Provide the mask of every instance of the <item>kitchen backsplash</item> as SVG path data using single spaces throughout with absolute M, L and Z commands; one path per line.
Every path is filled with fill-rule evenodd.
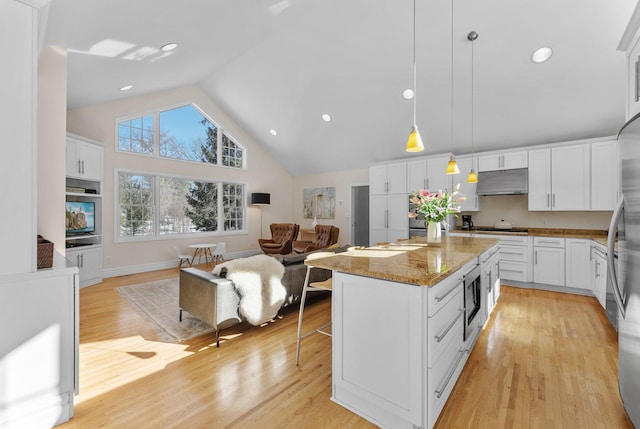
M 480 196 L 480 212 L 462 212 L 471 215 L 475 226 L 493 226 L 495 222 L 503 219 L 511 223 L 513 227 L 517 227 L 590 229 L 608 229 L 612 212 L 608 211 L 587 212 L 581 211 L 560 212 L 548 211 L 528 211 L 528 195 L 507 195 L 503 196 Z M 457 225 L 461 226 L 462 222 L 461 217 L 457 217 Z

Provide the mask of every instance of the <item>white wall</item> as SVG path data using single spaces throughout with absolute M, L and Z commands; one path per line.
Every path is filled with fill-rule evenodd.
M 65 251 L 65 219 L 64 210 L 65 206 L 66 144 L 67 80 L 67 50 L 59 47 L 47 47 L 41 51 L 38 66 L 38 92 L 37 133 L 38 137 L 37 200 L 37 230 L 40 235 L 54 243 L 55 250 L 64 255 Z
M 526 195 L 516 195 L 506 196 L 486 196 L 480 197 L 480 212 L 468 212 L 463 214 L 471 214 L 475 226 L 493 226 L 495 222 L 502 219 L 511 223 L 513 227 L 548 228 L 591 229 L 607 230 L 612 213 L 608 211 L 588 212 L 579 211 L 575 212 L 528 211 L 528 200 Z M 461 226 L 461 218 L 457 218 L 457 224 Z
M 329 224 L 334 225 L 340 228 L 339 242 L 341 245 L 350 243 L 351 231 L 351 186 L 358 185 L 368 185 L 369 181 L 369 173 L 368 169 L 359 169 L 346 171 L 325 173 L 321 174 L 297 177 L 294 179 L 293 192 L 293 199 L 294 221 L 299 224 L 301 228 L 310 229 L 313 219 L 305 219 L 303 216 L 303 192 L 305 188 L 326 187 L 335 187 L 335 219 L 318 219 L 318 224 Z
M 164 173 L 216 180 L 227 180 L 246 184 L 246 191 L 248 196 L 253 192 L 266 192 L 271 194 L 271 205 L 264 208 L 263 213 L 264 236 L 270 236 L 268 225 L 272 222 L 293 222 L 292 196 L 293 192 L 293 178 L 227 115 L 196 85 L 171 90 L 68 111 L 67 131 L 104 143 L 105 152 L 104 207 L 103 233 L 105 276 L 126 272 L 135 272 L 156 269 L 161 262 L 177 261 L 171 246 L 175 245 L 187 251 L 187 245 L 205 241 L 210 242 L 225 241 L 228 253 L 244 252 L 258 249 L 257 240 L 260 236 L 260 213 L 259 208 L 248 206 L 248 233 L 183 239 L 163 239 L 130 243 L 114 243 L 114 215 L 115 209 L 114 186 L 114 169 L 119 168 L 154 173 Z M 189 102 L 194 102 L 241 144 L 246 148 L 248 157 L 247 170 L 242 170 L 181 161 L 177 161 L 116 152 L 116 118 Z

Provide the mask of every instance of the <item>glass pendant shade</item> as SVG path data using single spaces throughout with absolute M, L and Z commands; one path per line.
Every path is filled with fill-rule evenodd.
M 446 174 L 458 174 L 461 172 L 460 171 L 454 157 L 452 155 L 451 157 L 446 170 Z
M 476 173 L 474 169 L 472 168 L 468 176 L 467 181 L 469 183 L 478 183 L 478 178 Z
M 424 150 L 424 146 L 419 132 L 416 125 L 413 125 L 406 145 L 406 152 L 420 152 Z

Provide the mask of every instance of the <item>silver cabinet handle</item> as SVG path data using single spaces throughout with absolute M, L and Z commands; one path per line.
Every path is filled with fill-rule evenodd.
M 552 208 L 555 208 L 555 193 L 553 193 L 552 196 Z
M 430 185 L 429 187 L 430 183 L 430 179 L 428 177 L 426 180 L 426 188 L 429 189 Z
M 435 338 L 437 342 L 441 342 L 452 328 L 457 322 L 460 317 L 464 314 L 464 309 L 458 309 L 458 313 L 456 315 L 450 323 L 440 335 L 436 335 Z
M 443 295 L 435 297 L 436 302 L 440 302 L 441 301 L 454 291 L 458 286 L 460 284 L 455 284 L 453 287 L 446 291 Z M 459 280 L 462 281 L 462 279 Z
M 534 251 L 534 264 L 538 265 L 537 264 L 537 251 L 538 250 Z
M 595 277 L 598 278 L 600 277 L 599 268 L 600 263 L 596 259 L 595 264 Z
M 458 352 L 459 354 L 457 358 L 451 368 L 441 387 L 435 390 L 435 391 L 437 398 L 440 398 L 444 392 L 453 375 L 463 356 L 464 356 L 465 350 L 459 350 Z
M 424 189 L 427 189 L 428 188 L 427 184 L 427 180 L 425 177 L 423 180 L 423 185 Z
M 78 165 L 78 171 L 77 169 L 78 174 L 81 174 L 82 173 L 81 166 L 81 160 L 79 160 L 77 161 Z

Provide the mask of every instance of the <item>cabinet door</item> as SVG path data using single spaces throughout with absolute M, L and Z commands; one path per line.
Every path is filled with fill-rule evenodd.
M 550 149 L 538 149 L 529 151 L 528 156 L 529 167 L 528 168 L 528 211 L 534 211 L 538 210 L 540 211 L 551 210 L 551 153 Z
M 79 271 L 80 285 L 83 287 L 100 282 L 102 279 L 102 248 L 98 247 L 96 248 L 73 250 L 67 250 L 67 258 L 78 267 Z
M 407 171 L 406 162 L 401 162 L 397 163 L 387 164 L 387 170 L 388 192 L 390 194 L 406 194 L 407 182 Z
M 502 154 L 488 154 L 479 156 L 478 171 L 492 171 L 506 169 L 528 168 L 528 155 L 527 151 L 512 151 L 510 152 L 506 152 Z
M 412 194 L 416 192 L 420 189 L 424 189 L 427 188 L 427 164 L 425 159 L 407 161 L 407 193 Z
M 387 196 L 385 195 L 370 196 L 369 204 L 370 210 L 369 226 L 370 230 L 370 245 L 374 245 L 378 242 L 383 241 L 387 241 L 387 221 L 388 223 L 387 215 Z
M 98 180 L 102 180 L 103 176 L 103 148 L 97 146 L 92 144 L 78 144 L 78 155 L 81 162 L 82 171 L 84 179 Z
M 67 138 L 66 147 L 66 175 L 70 177 L 74 177 L 93 180 L 102 180 L 103 176 L 103 148 L 94 144 L 82 142 L 75 139 Z
M 369 171 L 369 175 L 370 195 L 383 195 L 387 193 L 387 165 L 376 165 L 374 166 L 370 166 Z
M 564 286 L 565 282 L 565 248 L 556 248 L 534 247 L 534 282 L 537 283 L 560 286 Z
M 589 270 L 585 268 L 589 266 L 590 260 L 591 241 L 583 239 L 565 239 L 565 254 L 566 286 L 569 287 L 591 290 Z
M 459 192 L 467 198 L 460 205 L 462 211 L 480 211 L 479 203 L 479 199 L 476 193 L 477 183 L 468 183 L 466 179 L 472 167 L 477 171 L 478 158 L 473 158 L 473 163 L 471 157 L 460 157 L 456 158 L 460 171 L 459 180 L 453 179 L 455 184 L 460 184 Z
M 528 168 L 528 155 L 527 151 L 515 151 L 513 152 L 507 152 L 502 155 L 504 169 L 509 169 Z
M 439 157 L 427 158 L 427 188 L 432 192 L 436 192 L 439 190 L 452 190 L 451 179 L 451 175 L 446 175 L 446 170 L 449 160 L 449 156 L 437 156 Z M 457 179 L 461 175 L 455 175 Z
M 592 262 L 592 268 L 593 274 L 592 278 L 593 284 L 593 292 L 596 297 L 603 308 L 606 310 L 606 299 L 607 277 L 607 262 L 605 258 L 600 256 L 595 256 Z
M 551 181 L 552 189 L 552 209 L 565 211 L 580 210 L 590 210 L 590 144 L 581 144 L 579 145 L 552 148 L 551 153 L 551 165 L 552 177 Z
M 600 210 L 613 211 L 619 198 L 619 187 L 620 167 L 618 145 L 618 141 L 613 141 L 599 142 L 591 144 L 591 210 Z
M 408 198 L 404 193 L 399 195 L 390 195 L 387 200 L 388 224 L 387 241 L 396 242 L 398 239 L 409 238 L 408 233 Z

